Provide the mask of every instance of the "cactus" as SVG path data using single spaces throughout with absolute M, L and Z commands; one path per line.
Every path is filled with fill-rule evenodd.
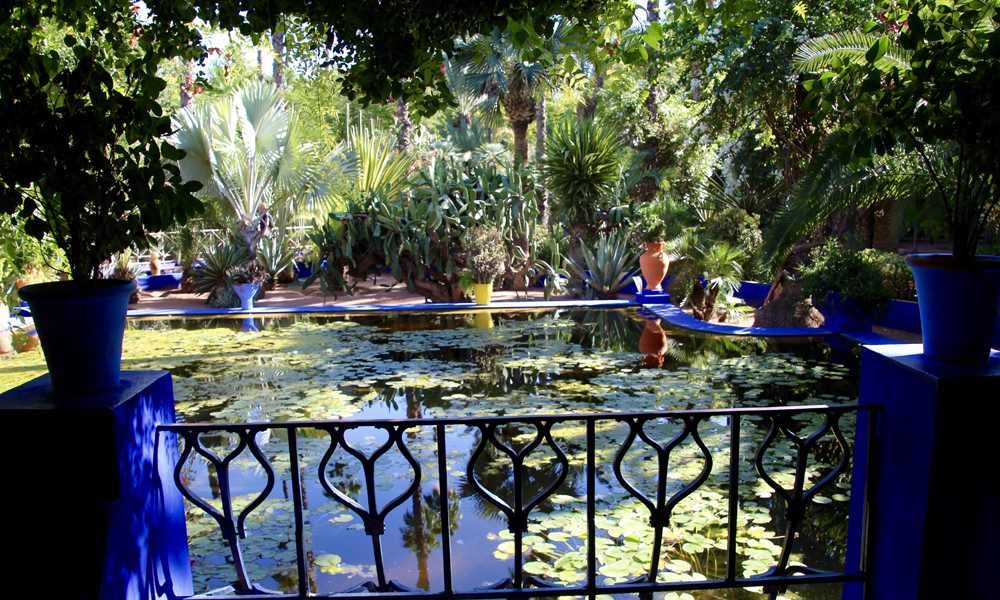
M 491 165 L 475 165 L 466 170 L 453 160 L 434 161 L 410 181 L 410 197 L 407 201 L 402 194 L 392 198 L 387 192 L 372 193 L 350 203 L 346 212 L 332 212 L 326 222 L 310 236 L 326 261 L 326 265 L 300 284 L 306 288 L 318 279 L 324 292 L 342 288 L 353 294 L 353 286 L 344 277 L 345 273 L 358 280 L 381 274 L 384 268 L 391 268 L 391 275 L 411 292 L 421 295 L 431 302 L 459 302 L 468 300 L 459 282 L 461 272 L 467 268 L 462 242 L 466 229 L 478 226 L 491 226 L 500 229 L 508 259 L 504 277 L 512 279 L 535 268 L 526 240 L 531 239 L 538 216 L 533 173 L 528 169 L 513 167 L 498 168 Z

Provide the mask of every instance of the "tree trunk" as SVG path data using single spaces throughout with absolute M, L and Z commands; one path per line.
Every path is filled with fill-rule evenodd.
M 692 313 L 694 317 L 702 321 L 706 321 L 706 295 L 704 287 L 700 281 L 694 280 L 692 283 L 692 288 L 689 297 L 689 302 L 692 308 Z
M 528 162 L 528 154 L 527 131 L 530 121 L 518 120 L 510 123 L 514 136 L 514 142 L 515 162 L 520 165 L 526 165 Z
M 257 76 L 258 82 L 264 82 L 264 73 L 263 69 L 264 67 L 264 63 L 263 48 L 258 48 L 257 54 L 258 68 L 258 72 Z
M 193 97 L 194 75 L 194 67 L 192 61 L 186 61 L 183 76 L 183 81 L 180 85 L 180 108 L 184 108 L 189 105 Z
M 547 115 L 546 100 L 543 94 L 539 99 L 536 106 L 536 164 L 546 156 L 547 138 Z M 549 231 L 550 216 L 551 208 L 550 210 L 549 194 L 544 182 L 540 180 L 538 192 L 539 226 L 543 231 Z
M 651 62 L 647 62 L 647 80 L 649 84 L 649 93 L 646 99 L 645 104 L 649 117 L 652 122 L 657 122 L 659 117 L 658 110 L 658 75 L 656 65 Z M 647 14 L 649 23 L 656 23 L 660 21 L 659 12 L 659 0 L 648 0 L 647 5 Z
M 720 291 L 718 287 L 708 289 L 705 296 L 704 321 L 709 322 L 711 321 L 714 315 L 718 296 Z
M 395 120 L 398 128 L 397 135 L 397 151 L 401 153 L 406 153 L 409 149 L 412 125 L 412 121 L 409 117 L 407 104 L 401 96 L 397 101 L 397 110 L 395 114 Z
M 605 80 L 605 72 L 603 71 L 595 74 L 592 91 L 591 95 L 585 97 L 577 107 L 577 115 L 579 119 L 592 119 L 596 111 L 599 100 L 599 93 L 603 88 Z
M 284 65 L 286 53 L 285 38 L 285 32 L 281 30 L 277 30 L 272 33 L 271 39 L 274 56 L 272 66 L 273 82 L 279 90 L 283 90 L 285 86 L 284 69 Z
M 263 234 L 257 222 L 245 216 L 239 222 L 237 228 L 244 241 L 245 247 L 247 254 L 251 261 L 256 260 L 256 248 Z
M 588 230 L 586 223 L 577 222 L 572 224 L 569 233 L 569 245 L 568 256 L 579 265 L 584 266 L 584 256 L 582 250 L 583 245 L 585 242 Z
M 874 208 L 874 217 L 872 247 L 881 251 L 897 253 L 899 249 L 899 239 L 894 235 L 893 220 L 893 216 L 895 201 L 894 199 L 887 199 L 878 203 Z

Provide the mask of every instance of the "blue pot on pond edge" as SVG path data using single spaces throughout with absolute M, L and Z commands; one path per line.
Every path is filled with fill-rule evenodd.
M 84 395 L 117 387 L 120 382 L 121 355 L 129 296 L 138 288 L 134 281 L 106 279 L 51 282 L 25 286 L 20 291 L 20 296 L 28 303 L 48 367 L 53 390 L 59 395 Z
M 917 290 L 924 355 L 935 360 L 966 364 L 981 364 L 988 361 L 994 334 L 1000 314 L 1000 256 L 979 256 L 965 263 L 955 261 L 950 254 L 915 254 L 907 257 L 906 262 L 913 272 Z
M 260 287 L 260 283 L 249 283 L 245 284 L 237 284 L 233 286 L 236 294 L 241 299 L 241 309 L 251 310 L 254 308 L 253 301 L 258 292 Z

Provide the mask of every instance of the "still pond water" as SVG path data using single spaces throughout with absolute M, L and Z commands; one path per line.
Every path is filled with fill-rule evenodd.
M 725 338 L 675 330 L 633 309 L 433 315 L 426 313 L 256 320 L 260 333 L 240 333 L 240 319 L 184 319 L 129 322 L 122 369 L 171 371 L 179 422 L 257 422 L 302 420 L 498 416 L 855 403 L 859 387 L 851 353 L 835 355 L 820 339 Z M 374 579 L 371 543 L 358 518 L 332 499 L 318 483 L 316 470 L 329 442 L 324 431 L 300 430 L 310 587 L 315 592 L 334 592 Z M 447 433 L 454 583 L 456 590 L 489 585 L 511 575 L 513 544 L 502 514 L 473 493 L 464 469 L 480 436 L 478 429 L 454 426 Z M 713 456 L 713 477 L 675 509 L 662 562 L 661 580 L 679 580 L 724 577 L 728 449 L 727 419 L 715 418 L 698 429 Z M 416 428 L 407 433 L 407 446 L 424 467 L 418 494 L 390 514 L 382 544 L 389 578 L 414 588 L 442 589 L 440 495 L 433 428 Z M 273 492 L 248 521 L 243 549 L 251 578 L 267 588 L 293 591 L 297 586 L 287 441 L 273 429 L 257 439 L 279 476 Z M 535 509 L 526 540 L 528 571 L 554 582 L 580 582 L 585 533 L 582 456 L 570 455 L 570 475 L 554 497 Z M 626 496 L 607 468 L 598 470 L 602 496 L 598 521 L 600 580 L 626 581 L 640 575 L 650 562 L 648 512 Z M 739 573 L 760 573 L 773 563 L 783 541 L 783 504 L 753 471 L 750 459 L 764 432 L 749 421 L 741 449 Z M 850 469 L 809 508 L 793 559 L 820 569 L 843 570 Z M 197 592 L 232 584 L 236 576 L 215 522 L 192 507 L 187 522 Z M 398 450 L 380 458 L 375 494 L 391 500 L 410 484 L 412 471 Z M 234 460 L 237 470 L 231 485 L 239 509 L 264 489 L 265 473 L 248 451 Z M 355 498 L 367 495 L 359 462 L 338 449 L 327 472 L 333 484 Z M 211 503 L 220 498 L 219 478 L 207 461 L 197 456 L 184 465 L 185 482 Z M 683 443 L 671 456 L 671 481 L 679 488 L 699 473 L 704 463 L 694 443 Z M 0 391 L 45 371 L 38 352 L 18 356 L 0 371 Z M 791 445 L 782 440 L 772 445 L 765 462 L 775 478 L 787 484 L 794 466 Z M 511 475 L 500 455 L 477 462 L 477 473 L 486 488 L 503 490 Z M 552 450 L 538 448 L 527 468 L 539 490 L 556 477 Z M 810 456 L 809 478 L 816 482 L 841 455 L 832 440 Z M 626 428 L 612 424 L 598 430 L 599 460 L 609 465 Z M 370 453 L 386 439 L 377 429 L 359 429 L 347 440 Z M 839 585 L 788 590 L 786 598 L 839 598 Z M 626 470 L 638 479 L 651 468 L 648 453 L 637 449 L 626 458 Z M 693 598 L 758 598 L 757 590 L 691 592 Z M 222 434 L 202 437 L 203 443 L 222 457 L 236 440 Z M 568 423 L 552 430 L 558 441 L 578 435 Z M 502 433 L 513 446 L 528 432 L 512 427 Z M 665 421 L 652 434 L 666 440 L 677 432 Z M 841 424 L 848 437 L 853 431 L 853 415 L 844 415 Z M 805 430 L 819 422 L 803 421 Z

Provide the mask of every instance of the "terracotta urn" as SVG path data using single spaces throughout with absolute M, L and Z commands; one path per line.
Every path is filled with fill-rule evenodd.
M 14 347 L 12 344 L 12 325 L 9 321 L 8 314 L 10 313 L 4 303 L 0 303 L 0 356 L 14 353 Z
M 661 291 L 661 284 L 667 273 L 669 266 L 669 260 L 666 255 L 662 252 L 662 243 L 649 242 L 647 249 L 640 257 L 639 261 L 642 274 L 646 281 L 646 290 L 655 291 Z

